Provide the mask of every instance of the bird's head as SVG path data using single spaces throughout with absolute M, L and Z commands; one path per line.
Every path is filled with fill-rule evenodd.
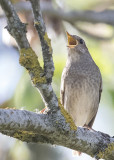
M 82 54 L 86 53 L 88 49 L 87 48 L 85 43 L 83 39 L 78 36 L 74 35 L 71 35 L 67 32 L 66 31 L 67 35 L 68 43 L 67 47 L 69 48 L 69 54 L 81 54 L 82 52 Z

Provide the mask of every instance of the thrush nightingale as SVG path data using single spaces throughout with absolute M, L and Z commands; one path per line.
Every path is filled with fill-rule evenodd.
M 101 96 L 102 88 L 102 79 L 100 71 L 98 67 L 93 60 L 83 39 L 78 36 L 74 35 L 70 35 L 67 31 L 68 45 L 68 56 L 67 60 L 66 65 L 63 71 L 61 81 L 60 96 L 61 102 L 64 107 L 66 110 L 71 116 L 76 126 L 85 126 L 89 128 L 91 128 L 95 119 L 97 112 Z

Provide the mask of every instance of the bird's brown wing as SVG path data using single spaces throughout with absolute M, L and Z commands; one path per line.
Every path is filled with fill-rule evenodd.
M 64 106 L 64 102 L 65 92 L 65 75 L 66 69 L 64 69 L 62 73 L 61 82 L 60 95 L 61 104 Z
M 102 79 L 101 79 L 99 92 L 99 102 L 100 102 L 102 90 Z
M 64 91 L 62 89 L 60 92 L 60 97 L 61 103 L 64 107 Z
M 100 102 L 102 90 L 102 78 L 100 82 L 99 97 L 99 104 Z M 89 123 L 88 125 L 91 129 L 94 122 L 97 112 L 96 113 L 95 115 Z

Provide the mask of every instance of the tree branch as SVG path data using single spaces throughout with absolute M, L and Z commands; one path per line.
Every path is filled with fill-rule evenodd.
M 78 22 L 82 22 L 97 23 L 103 23 L 108 24 L 113 26 L 114 24 L 113 15 L 114 17 L 114 11 L 112 10 L 106 10 L 101 12 L 85 11 L 73 11 L 65 12 L 61 9 L 55 9 L 51 6 L 46 3 L 42 2 L 44 3 L 41 3 L 41 7 L 43 14 L 52 18 L 54 18 L 64 20 L 72 24 L 78 24 Z M 107 37 L 103 37 L 98 35 L 99 36 L 90 33 L 84 30 L 79 28 L 78 25 L 75 25 L 76 29 L 80 32 L 91 38 L 95 39 L 96 40 L 103 40 L 107 41 L 111 40 L 114 36 L 113 34 Z M 31 11 L 31 7 L 29 3 L 27 4 L 24 2 L 20 2 L 15 4 L 15 7 L 17 11 Z M 99 14 L 100 16 L 100 21 L 99 18 Z M 70 18 L 70 22 L 69 20 Z
M 42 96 L 46 105 L 51 109 L 47 114 L 38 114 L 31 112 L 19 110 L 7 110 L 0 109 L 0 131 L 4 134 L 17 138 L 23 141 L 30 142 L 38 142 L 55 144 L 60 145 L 86 153 L 98 159 L 103 158 L 107 160 L 114 160 L 114 137 L 111 138 L 109 135 L 100 132 L 92 131 L 82 128 L 76 127 L 68 113 L 64 110 L 63 106 L 59 103 L 51 85 L 51 80 L 53 75 L 53 71 L 54 67 L 53 68 L 52 51 L 50 41 L 47 36 L 45 27 L 40 10 L 39 1 L 31 0 L 32 5 L 35 19 L 35 25 L 40 37 L 42 47 L 44 62 L 44 70 L 40 65 L 37 57 L 35 53 L 30 46 L 28 41 L 26 37 L 26 24 L 23 24 L 19 19 L 10 1 L 6 0 L 1 0 L 0 3 L 6 15 L 8 24 L 7 28 L 9 32 L 16 40 L 20 50 L 20 64 L 24 66 L 28 71 L 31 77 L 33 84 L 39 89 Z
M 46 106 L 54 110 L 56 110 L 58 107 L 58 101 L 56 96 L 51 85 L 51 81 L 50 83 L 48 82 L 52 79 L 53 71 L 54 71 L 53 62 L 52 56 L 50 52 L 51 48 L 50 42 L 47 35 L 45 31 L 45 28 L 40 11 L 41 10 L 37 10 L 38 15 L 38 19 L 37 24 L 39 23 L 40 24 L 38 29 L 40 36 L 42 44 L 44 61 L 44 71 L 41 67 L 38 61 L 38 57 L 37 56 L 30 46 L 28 41 L 26 37 L 26 24 L 22 23 L 18 17 L 10 1 L 6 0 L 1 0 L 1 5 L 6 15 L 7 19 L 8 26 L 6 27 L 11 35 L 14 37 L 17 42 L 18 45 L 20 50 L 20 64 L 26 68 L 28 70 L 31 77 L 31 79 L 33 83 L 39 90 Z M 36 8 L 39 9 L 41 8 Z M 40 30 L 41 28 L 41 32 Z M 44 47 L 43 45 L 44 43 Z
M 51 40 L 48 38 L 45 25 L 43 20 L 42 18 L 42 14 L 40 10 L 40 3 L 39 5 L 40 1 L 38 0 L 39 1 L 33 0 L 29 0 L 31 3 L 33 9 L 34 17 L 34 22 L 36 29 L 38 32 L 40 38 L 42 49 L 44 64 L 44 68 L 45 76 L 47 80 L 47 81 L 51 82 L 52 80 L 52 78 L 54 70 L 54 66 L 52 57 L 52 53 Z
M 80 128 L 79 126 L 76 131 L 70 129 L 69 124 L 66 125 L 66 124 L 63 118 L 59 112 L 52 114 L 39 114 L 23 110 L 4 109 L 0 109 L 0 128 L 1 132 L 5 134 L 19 139 L 23 141 L 29 142 L 33 142 L 37 143 L 38 142 L 54 144 L 64 146 L 72 149 L 79 150 L 92 156 L 92 157 L 96 157 L 97 159 L 102 158 L 108 160 L 113 160 L 114 158 L 114 137 L 110 137 L 109 135 L 99 132 L 93 131 L 91 131 L 85 128 Z
M 82 22 L 99 23 L 103 23 L 108 24 L 113 26 L 114 24 L 114 10 L 106 10 L 98 12 L 94 11 L 80 11 L 82 10 L 78 11 L 63 11 L 63 10 L 59 8 L 60 9 L 56 9 L 51 6 L 44 3 L 42 4 L 41 2 L 41 7 L 42 13 L 47 15 L 48 16 L 55 18 L 56 18 L 67 21 L 68 22 L 73 23 L 77 22 L 76 23 L 80 21 Z M 29 3 L 22 2 L 18 2 L 20 3 L 15 4 L 15 7 L 17 11 L 27 11 L 25 10 L 30 11 L 31 9 L 31 7 Z
M 102 23 L 112 25 L 113 28 L 114 22 L 114 18 L 113 20 L 114 14 L 114 10 L 105 10 L 100 12 L 90 11 L 72 11 L 66 12 L 59 8 L 57 9 L 54 8 L 48 4 L 44 2 L 41 2 L 41 7 L 42 13 L 49 17 L 59 19 L 64 20 L 72 24 L 74 24 L 76 22 L 77 25 L 78 23 L 79 22 L 99 23 Z M 31 6 L 29 2 L 19 2 L 14 5 L 17 12 L 28 12 L 32 11 L 32 10 Z M 113 33 L 112 36 L 105 37 L 101 37 L 90 33 L 82 29 L 81 29 L 77 26 L 76 29 L 80 32 L 91 38 L 95 39 L 96 40 L 105 40 L 107 41 L 112 39 L 113 37 Z M 5 15 L 0 15 L 0 17 L 3 17 Z M 52 72 L 51 75 L 53 72 L 53 71 L 49 71 Z M 39 5 L 34 6 L 36 7 Z M 38 27 L 37 25 L 36 29 Z M 51 52 L 51 47 L 50 50 Z M 45 72 L 46 74 L 46 71 Z
M 114 24 L 114 20 L 113 18 L 114 14 L 114 10 L 107 10 L 99 12 L 91 11 L 87 10 L 89 11 L 75 11 L 63 12 L 65 11 L 58 9 L 60 10 L 57 10 L 53 8 L 49 7 L 51 8 L 45 8 L 43 11 L 43 13 L 47 14 L 48 16 L 58 18 L 62 20 L 64 20 L 71 23 L 78 22 L 83 22 L 98 23 L 103 23 L 108 24 L 113 26 Z

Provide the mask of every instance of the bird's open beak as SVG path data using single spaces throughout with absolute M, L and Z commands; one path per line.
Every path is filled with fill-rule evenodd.
M 77 44 L 78 46 L 78 41 L 71 35 L 67 32 L 65 33 L 67 33 L 68 43 L 67 47 L 72 48 L 74 48 Z

